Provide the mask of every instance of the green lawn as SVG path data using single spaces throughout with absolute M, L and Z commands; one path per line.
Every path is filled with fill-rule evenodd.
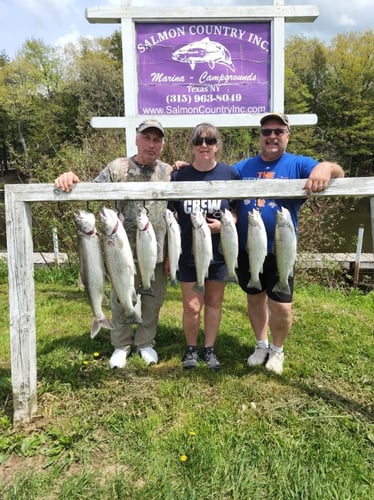
M 44 273 L 36 280 L 37 312 L 38 412 L 32 424 L 13 427 L 6 276 L 2 277 L 0 285 L 0 398 L 0 499 L 158 499 L 163 500 L 288 499 L 373 499 L 374 431 L 374 369 L 374 292 L 364 295 L 358 291 L 339 291 L 313 285 L 302 287 L 296 283 L 293 328 L 285 347 L 286 358 L 284 373 L 281 377 L 267 373 L 264 368 L 249 369 L 245 361 L 253 349 L 254 341 L 246 316 L 245 297 L 235 284 L 226 288 L 223 318 L 216 349 L 223 368 L 217 374 L 202 366 L 192 371 L 182 371 L 180 360 L 185 347 L 181 325 L 181 291 L 170 287 L 162 310 L 157 341 L 160 363 L 148 368 L 138 356 L 132 356 L 124 370 L 112 371 L 108 368 L 108 358 L 112 351 L 108 332 L 101 332 L 95 340 L 90 340 L 91 312 L 84 293 L 74 282 Z

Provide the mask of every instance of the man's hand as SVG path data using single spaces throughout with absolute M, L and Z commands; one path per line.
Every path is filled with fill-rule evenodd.
M 66 192 L 70 192 L 75 184 L 80 182 L 80 180 L 78 176 L 72 172 L 66 172 L 57 177 L 54 184 L 59 189 Z

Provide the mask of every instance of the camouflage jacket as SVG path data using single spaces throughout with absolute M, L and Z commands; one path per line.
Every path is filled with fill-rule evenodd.
M 157 262 L 163 262 L 165 255 L 165 245 L 166 227 L 164 217 L 164 212 L 167 205 L 167 200 L 147 200 L 142 202 L 130 200 L 122 200 L 116 202 L 116 207 L 122 215 L 122 221 L 126 230 L 133 252 L 135 251 L 136 241 L 136 223 L 137 209 L 140 204 L 146 208 L 148 212 L 148 216 L 154 228 L 156 235 L 158 250 Z M 156 161 L 154 166 L 138 165 L 131 156 L 131 158 L 117 158 L 105 167 L 94 180 L 96 182 L 144 182 L 169 181 L 172 168 L 170 165 L 159 160 Z

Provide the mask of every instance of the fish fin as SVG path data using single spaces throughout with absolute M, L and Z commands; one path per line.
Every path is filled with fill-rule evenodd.
M 132 300 L 132 305 L 135 307 L 138 301 L 138 296 L 135 289 L 133 289 L 132 293 L 131 302 Z

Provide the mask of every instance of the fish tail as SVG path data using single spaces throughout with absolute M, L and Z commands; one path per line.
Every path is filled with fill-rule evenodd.
M 247 284 L 247 288 L 254 288 L 260 290 L 262 290 L 262 286 L 260 280 L 258 279 L 253 279 L 251 277 Z
M 279 280 L 275 285 L 272 290 L 275 293 L 280 293 L 290 295 L 291 293 L 291 291 L 288 282 L 282 284 Z
M 140 287 L 138 290 L 141 295 L 146 295 L 154 297 L 155 295 L 154 291 L 153 291 L 152 287 L 146 288 Z
M 238 283 L 238 279 L 236 273 L 227 273 L 224 280 L 227 283 Z
M 193 290 L 203 295 L 205 294 L 205 287 L 204 285 L 200 285 L 197 283 L 195 283 L 194 287 L 193 285 Z
M 142 323 L 142 319 L 135 311 L 134 313 L 125 317 L 123 321 L 124 324 L 138 324 Z
M 105 328 L 111 330 L 113 329 L 113 325 L 111 321 L 105 317 L 101 319 L 94 318 L 91 329 L 91 339 L 95 338 L 102 328 Z

